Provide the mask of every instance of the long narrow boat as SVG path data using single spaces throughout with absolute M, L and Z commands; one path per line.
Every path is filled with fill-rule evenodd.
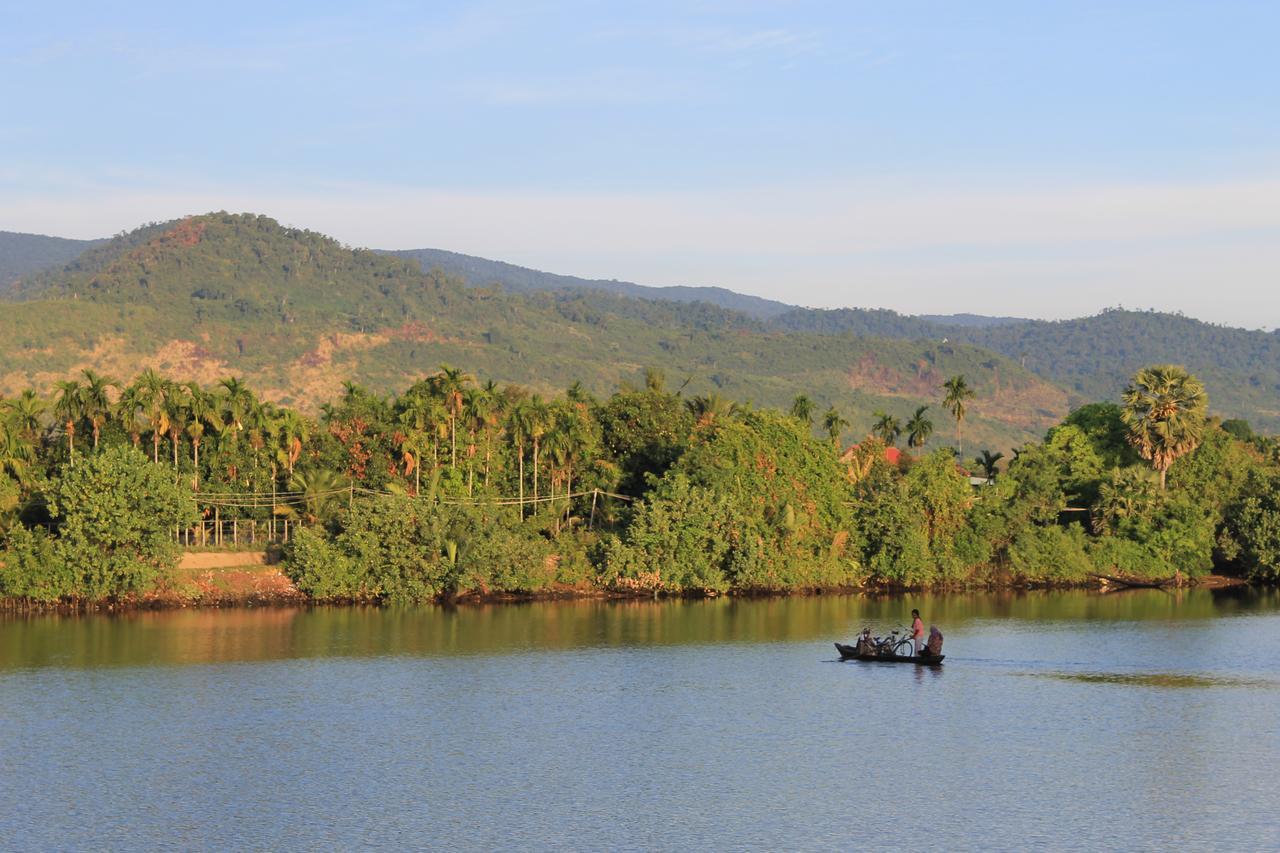
M 838 643 L 834 644 L 840 655 L 842 661 L 852 660 L 880 662 L 911 663 L 922 665 L 940 665 L 945 658 L 945 654 L 935 655 L 891 655 L 859 654 L 855 646 Z

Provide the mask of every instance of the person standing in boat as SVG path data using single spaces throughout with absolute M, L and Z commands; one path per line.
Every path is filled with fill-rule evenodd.
M 913 609 L 912 614 L 913 620 L 911 626 L 911 634 L 913 642 L 915 655 L 919 657 L 925 633 L 923 622 L 918 609 Z

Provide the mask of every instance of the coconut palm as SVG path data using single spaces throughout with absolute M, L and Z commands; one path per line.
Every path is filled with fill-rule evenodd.
M 975 464 L 983 470 L 988 483 L 993 482 L 999 472 L 998 462 L 1005 457 L 1001 451 L 993 454 L 988 450 L 983 450 L 982 455 L 974 459 Z
M 898 418 L 882 411 L 876 411 L 873 416 L 877 419 L 871 430 L 872 434 L 879 438 L 888 446 L 895 445 L 902 432 L 902 428 Z
M 957 375 L 947 380 L 944 384 L 944 394 L 943 405 L 956 421 L 957 433 L 957 445 L 958 455 L 963 455 L 962 430 L 962 424 L 967 412 L 966 401 L 975 397 L 974 392 L 967 383 L 963 375 Z
M 823 418 L 823 426 L 833 444 L 838 446 L 841 434 L 845 428 L 849 427 L 849 422 L 841 416 L 834 406 L 828 409 Z
M 912 416 L 908 420 L 905 426 L 909 448 L 921 448 L 931 436 L 934 428 L 932 421 L 925 416 L 929 407 L 921 406 L 916 409 Z
M 307 422 L 302 416 L 292 409 L 282 409 L 277 411 L 273 431 L 279 445 L 279 459 L 288 472 L 292 476 L 296 464 L 310 435 L 310 428 Z
M 84 417 L 84 404 L 83 389 L 77 380 L 64 380 L 56 382 L 57 393 L 53 409 L 55 418 L 63 425 L 66 436 L 70 464 L 74 467 L 74 437 L 77 425 Z
M 124 388 L 114 407 L 114 417 L 122 426 L 129 436 L 132 444 L 135 448 L 140 447 L 141 435 L 145 428 L 145 424 L 140 419 L 140 414 L 144 406 L 144 395 L 141 389 L 134 383 Z
M 1194 450 L 1201 442 L 1204 432 L 1207 407 L 1207 395 L 1202 384 L 1182 367 L 1171 365 L 1159 365 L 1143 368 L 1136 373 L 1122 395 L 1123 405 L 1122 418 L 1129 431 L 1128 440 L 1159 474 L 1160 489 L 1164 490 L 1168 468 L 1178 459 Z
M 795 397 L 792 404 L 790 412 L 792 416 L 798 419 L 808 427 L 811 427 L 815 408 L 813 403 L 806 395 L 802 394 Z
M 92 431 L 94 450 L 98 448 L 101 429 L 111 415 L 112 407 L 109 389 L 119 387 L 119 383 L 112 378 L 96 373 L 88 368 L 81 372 L 84 379 L 83 396 L 84 417 L 88 422 Z

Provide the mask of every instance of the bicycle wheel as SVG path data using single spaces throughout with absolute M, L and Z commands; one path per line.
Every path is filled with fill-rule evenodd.
M 894 649 L 894 654 L 903 657 L 911 657 L 915 656 L 914 644 L 911 639 L 902 639 Z

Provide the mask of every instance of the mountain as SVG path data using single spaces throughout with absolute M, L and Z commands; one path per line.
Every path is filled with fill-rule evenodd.
M 966 424 L 966 446 L 1005 449 L 1038 436 L 1066 412 L 1068 393 L 1003 357 L 973 346 L 929 340 L 888 340 L 779 330 L 756 318 L 712 304 L 630 298 L 589 288 L 558 292 L 511 293 L 470 287 L 437 267 L 425 273 L 414 259 L 346 247 L 318 233 L 282 227 L 268 217 L 217 213 L 147 226 L 91 248 L 70 264 L 23 278 L 17 297 L 0 315 L 0 393 L 11 394 L 30 384 L 46 390 L 52 382 L 88 367 L 123 378 L 150 366 L 176 377 L 211 382 L 230 374 L 243 376 L 270 399 L 312 410 L 341 393 L 343 380 L 357 380 L 384 394 L 398 390 L 447 361 L 474 374 L 552 394 L 577 379 L 598 395 L 640 380 L 645 368 L 657 368 L 687 396 L 715 392 L 740 401 L 786 407 L 799 392 L 810 395 L 820 412 L 833 404 L 853 423 L 849 436 L 865 434 L 878 408 L 904 417 L 918 405 L 931 405 L 940 444 L 951 434 L 938 402 L 944 378 L 962 372 L 979 393 Z
M 72 261 L 87 249 L 104 241 L 98 240 L 77 240 L 33 234 L 0 231 L 0 292 L 9 289 L 22 277 L 49 267 L 58 266 Z
M 970 313 L 961 313 L 946 315 L 916 315 L 921 319 L 939 325 L 944 325 L 983 328 L 1029 322 L 1027 318 L 979 315 Z
M 980 325 L 968 324 L 945 325 L 883 311 L 796 309 L 772 321 L 778 326 L 793 331 L 852 336 L 875 335 L 904 339 L 942 339 L 974 345 L 999 353 L 1072 392 L 1073 401 L 1116 399 L 1134 372 L 1142 366 L 1160 363 L 1183 364 L 1205 382 L 1209 390 L 1212 410 L 1227 417 L 1244 417 L 1266 432 L 1280 432 L 1280 333 L 1248 330 L 1215 325 L 1176 314 L 1110 309 L 1091 317 L 1062 321 L 1026 321 Z
M 774 318 L 791 310 L 794 306 L 717 287 L 672 286 L 656 287 L 615 280 L 586 279 L 550 273 L 493 260 L 436 249 L 392 250 L 385 253 L 418 261 L 424 270 L 439 269 L 447 274 L 460 277 L 473 287 L 484 287 L 496 284 L 508 291 L 525 293 L 537 291 L 592 291 L 640 299 L 680 302 L 704 302 L 760 319 Z

